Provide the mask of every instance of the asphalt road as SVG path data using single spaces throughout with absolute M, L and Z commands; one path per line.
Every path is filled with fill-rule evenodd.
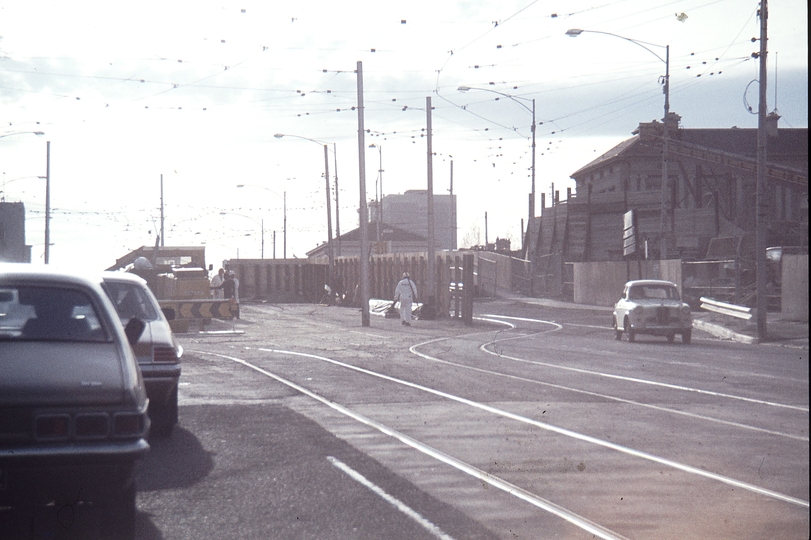
M 243 305 L 242 320 L 210 327 L 245 332 L 181 336 L 185 352 L 180 392 L 180 423 L 168 439 L 155 438 L 138 480 L 138 539 L 231 538 L 395 539 L 444 538 L 809 538 L 808 351 L 788 348 L 736 344 L 696 332 L 691 346 L 642 335 L 636 343 L 614 341 L 609 310 L 539 308 L 508 301 L 476 304 L 476 322 L 471 328 L 454 321 L 417 321 L 410 327 L 375 316 L 365 329 L 357 309 L 304 305 Z

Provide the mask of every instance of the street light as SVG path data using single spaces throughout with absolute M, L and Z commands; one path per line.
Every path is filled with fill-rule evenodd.
M 461 92 L 466 92 L 470 90 L 476 90 L 485 91 L 497 94 L 507 98 L 513 101 L 529 111 L 532 115 L 532 120 L 531 131 L 532 135 L 531 152 L 531 194 L 529 204 L 529 219 L 535 218 L 535 195 L 536 191 L 535 187 L 536 181 L 536 144 L 535 140 L 536 132 L 536 124 L 535 99 L 524 98 L 516 96 L 490 89 L 465 86 L 460 86 L 456 89 Z M 527 101 L 532 103 L 531 109 L 521 101 Z
M 330 182 L 329 184 L 329 164 L 328 157 L 329 149 L 327 144 L 316 140 L 301 136 L 288 134 L 276 133 L 273 137 L 280 139 L 285 136 L 298 138 L 312 142 L 319 145 L 323 145 L 324 153 L 326 196 L 327 222 L 328 243 L 327 241 L 328 259 L 328 280 L 330 279 L 334 263 L 334 257 L 332 247 L 332 234 L 331 211 Z
M 243 214 L 230 212 L 225 212 L 223 211 L 218 214 L 221 215 L 233 215 L 242 217 L 250 220 L 259 225 L 261 229 L 261 259 L 264 259 L 264 221 L 262 218 L 258 223 L 255 219 Z
M 236 188 L 253 187 L 263 189 L 272 193 L 278 197 L 282 197 L 283 199 L 283 258 L 286 259 L 287 231 L 287 218 L 286 195 L 286 191 L 282 192 L 284 193 L 283 197 L 274 191 L 264 186 L 251 184 L 237 184 Z M 274 260 L 275 258 L 275 232 L 274 234 Z
M 571 37 L 576 37 L 585 32 L 608 35 L 619 38 L 632 43 L 648 51 L 665 64 L 665 73 L 663 82 L 664 104 L 663 133 L 662 162 L 661 201 L 660 246 L 660 260 L 667 260 L 667 206 L 666 189 L 669 185 L 668 176 L 668 157 L 669 135 L 668 129 L 669 105 L 669 45 L 660 45 L 636 40 L 608 32 L 578 29 L 569 29 L 565 34 Z M 665 48 L 665 59 L 653 51 L 650 47 Z

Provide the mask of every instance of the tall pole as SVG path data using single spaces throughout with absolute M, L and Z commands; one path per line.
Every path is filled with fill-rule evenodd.
M 357 61 L 358 134 L 359 156 L 359 190 L 360 206 L 359 210 L 360 246 L 361 250 L 360 257 L 360 282 L 362 326 L 369 327 L 370 321 L 369 298 L 370 294 L 369 273 L 369 258 L 368 217 L 366 199 L 365 154 L 365 138 L 364 117 L 362 61 Z
M 668 168 L 669 134 L 669 45 L 667 45 L 665 58 L 666 72 L 664 79 L 664 107 L 663 130 L 662 165 L 661 198 L 660 249 L 660 259 L 665 261 L 668 257 L 668 241 L 669 227 L 667 226 L 668 214 L 668 209 L 669 173 Z
M 44 240 L 45 244 L 44 249 L 44 263 L 49 265 L 50 239 L 50 141 L 47 141 L 46 146 L 46 190 L 45 213 L 45 225 Z
M 341 255 L 340 225 L 339 214 L 339 188 L 337 168 L 337 143 L 333 143 L 334 168 L 335 190 L 335 202 L 336 224 L 337 253 L 340 258 Z
M 165 238 L 164 227 L 164 194 L 163 173 L 160 176 L 160 204 L 161 202 L 160 211 L 160 243 L 161 247 L 164 247 Z
M 766 252 L 768 239 L 767 234 L 767 227 L 769 211 L 769 206 L 767 198 L 767 176 L 766 172 L 767 146 L 766 120 L 767 116 L 767 21 L 768 15 L 767 0 L 761 0 L 760 13 L 761 31 L 760 35 L 759 72 L 759 97 L 757 143 L 756 244 L 756 312 L 757 333 L 759 340 L 765 340 L 767 336 L 767 302 L 766 291 L 767 279 Z
M 432 145 L 432 113 L 431 96 L 426 96 L 426 120 L 427 142 L 427 198 L 428 252 L 427 271 L 428 273 L 426 286 L 427 290 L 426 300 L 436 296 L 435 277 L 435 231 L 433 195 L 433 173 L 432 160 L 433 156 Z
M 323 147 L 324 151 L 325 169 L 326 202 L 327 220 L 327 226 L 328 240 L 327 244 L 328 254 L 328 268 L 327 279 L 330 280 L 331 278 L 334 260 L 332 241 L 331 207 L 331 199 L 329 173 L 328 145 L 324 143 Z
M 287 257 L 287 215 L 286 194 L 286 190 L 283 193 L 283 205 L 284 203 L 283 210 L 283 258 L 286 259 Z
M 533 97 L 532 102 L 532 124 L 531 128 L 532 138 L 531 167 L 531 187 L 530 210 L 529 220 L 535 217 L 535 204 L 536 182 L 536 129 L 535 100 Z
M 451 231 L 451 249 L 455 251 L 457 248 L 457 239 L 456 216 L 456 207 L 453 195 L 453 160 L 450 160 L 450 182 L 451 216 L 451 221 L 450 225 Z

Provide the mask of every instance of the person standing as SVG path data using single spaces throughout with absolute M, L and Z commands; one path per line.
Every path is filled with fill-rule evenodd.
M 417 291 L 415 283 L 411 280 L 408 272 L 404 272 L 402 278 L 398 283 L 395 289 L 394 298 L 394 302 L 400 301 L 400 311 L 401 325 L 410 326 L 412 310 L 412 304 L 417 301 Z
M 236 318 L 240 320 L 240 316 L 239 303 L 240 303 L 239 296 L 239 281 L 236 276 L 235 272 L 231 271 L 229 273 L 234 284 L 234 302 L 236 309 Z
M 212 293 L 213 299 L 223 299 L 223 292 L 221 287 L 223 283 L 224 279 L 224 269 L 220 268 L 217 274 L 212 277 L 210 282 L 210 286 Z

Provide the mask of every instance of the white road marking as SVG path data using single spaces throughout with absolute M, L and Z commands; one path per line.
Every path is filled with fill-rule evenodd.
M 695 475 L 736 487 L 762 495 L 808 508 L 810 502 L 773 491 L 728 477 L 631 448 L 577 432 L 542 422 L 451 394 L 362 368 L 332 359 L 312 354 L 283 350 L 258 348 L 260 351 L 306 357 L 323 361 L 426 392 L 510 419 L 579 440 L 600 446 L 663 465 Z M 428 356 L 414 350 L 416 345 L 411 347 L 412 352 L 422 357 Z
M 369 480 L 361 474 L 333 456 L 327 456 L 327 458 L 334 466 L 365 487 L 389 503 L 416 522 L 437 538 L 444 540 L 454 540 L 452 537 L 445 533 L 437 526 L 428 520 L 420 514 Z
M 241 359 L 221 354 L 202 351 L 194 351 L 200 354 L 215 356 L 236 362 L 267 376 L 329 406 L 335 410 L 398 440 L 415 449 L 514 496 L 563 519 L 599 538 L 607 540 L 627 540 L 626 538 L 566 509 L 482 470 L 455 458 L 391 428 L 321 396 L 297 384 Z M 340 362 L 310 354 L 286 351 L 259 349 L 269 352 L 314 358 L 341 364 Z
M 790 409 L 808 413 L 810 408 L 805 407 L 773 402 L 729 394 L 676 385 L 649 380 L 624 376 L 549 363 L 523 359 L 493 352 L 486 349 L 487 346 L 503 341 L 519 339 L 527 336 L 517 336 L 498 340 L 483 344 L 480 348 L 483 352 L 519 362 L 575 372 L 637 383 L 663 387 L 682 391 L 691 392 L 771 406 Z M 548 321 L 503 316 L 505 318 L 561 326 L 556 323 Z M 502 317 L 497 315 L 486 315 L 490 317 Z

